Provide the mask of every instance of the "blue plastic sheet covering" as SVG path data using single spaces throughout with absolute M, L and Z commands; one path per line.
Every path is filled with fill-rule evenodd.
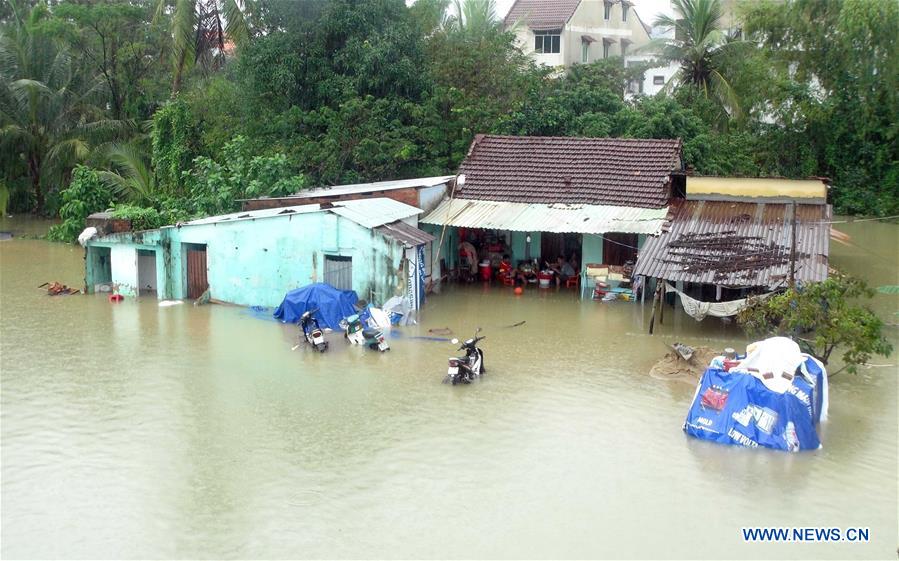
M 820 442 L 814 427 L 821 414 L 821 392 L 816 392 L 815 387 L 823 387 L 820 378 L 826 375 L 811 361 L 807 361 L 805 366 L 814 365 L 815 374 L 808 368 L 810 374 L 820 377 L 813 384 L 797 375 L 787 392 L 779 393 L 768 389 L 761 380 L 750 374 L 739 372 L 729 372 L 716 368 L 709 368 L 704 372 L 684 425 L 685 432 L 691 436 L 720 443 L 753 447 L 761 446 L 793 452 L 801 450 L 812 450 L 820 447 Z
M 311 309 L 318 309 L 314 316 L 318 321 L 320 326 L 337 330 L 341 319 L 357 313 L 354 305 L 358 300 L 356 293 L 350 290 L 340 290 L 328 284 L 322 283 L 315 283 L 288 292 L 284 299 L 273 315 L 273 317 L 287 323 L 297 323 L 302 314 Z

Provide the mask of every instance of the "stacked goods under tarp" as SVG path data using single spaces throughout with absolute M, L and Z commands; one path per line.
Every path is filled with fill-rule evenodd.
M 328 284 L 322 283 L 314 283 L 288 292 L 280 305 L 273 314 L 274 318 L 278 319 L 286 323 L 297 323 L 302 315 L 309 310 L 317 310 L 313 315 L 322 328 L 338 329 L 341 320 L 349 316 L 357 313 L 355 305 L 358 300 L 356 293 L 350 290 L 340 290 Z
M 826 369 L 818 360 L 801 352 L 797 344 L 790 339 L 775 337 L 749 345 L 745 356 L 729 360 L 724 357 L 716 357 L 702 375 L 684 425 L 685 432 L 691 436 L 720 443 L 753 447 L 761 446 L 788 451 L 811 450 L 821 447 L 816 431 L 817 423 L 826 419 L 828 405 Z

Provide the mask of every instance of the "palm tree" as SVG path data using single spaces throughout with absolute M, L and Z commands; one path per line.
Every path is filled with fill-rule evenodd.
M 247 14 L 254 5 L 254 0 L 175 0 L 172 18 L 172 32 L 174 61 L 173 94 L 180 92 L 184 72 L 198 62 L 207 68 L 217 68 L 223 63 L 226 47 L 243 43 L 250 35 L 250 27 Z M 159 0 L 157 16 L 161 15 L 168 6 L 168 0 Z
M 102 92 L 103 83 L 74 69 L 69 52 L 37 29 L 37 22 L 47 14 L 40 8 L 34 8 L 25 20 L 16 11 L 13 23 L 0 31 L 0 149 L 5 156 L 24 161 L 34 194 L 36 212 L 42 212 L 45 201 L 45 190 L 54 183 L 61 183 L 74 164 L 84 160 L 91 153 L 93 142 L 106 133 L 124 129 L 123 122 L 104 119 L 101 111 L 94 103 Z
M 453 0 L 453 13 L 447 15 L 444 21 L 444 26 L 448 31 L 461 33 L 473 38 L 481 38 L 502 30 L 502 21 L 497 17 L 496 0 Z
M 113 170 L 100 171 L 100 176 L 106 184 L 121 196 L 137 204 L 151 203 L 153 197 L 157 192 L 157 182 L 143 151 L 133 144 L 111 144 L 105 154 Z
M 685 85 L 696 88 L 706 96 L 716 98 L 731 115 L 739 114 L 739 103 L 730 83 L 721 72 L 725 56 L 740 42 L 725 33 L 721 27 L 723 17 L 720 0 L 670 0 L 677 15 L 676 19 L 664 14 L 656 18 L 654 25 L 670 31 L 674 29 L 674 38 L 660 38 L 652 41 L 646 50 L 659 52 L 663 60 L 679 63 L 680 67 L 672 82 L 677 86 Z

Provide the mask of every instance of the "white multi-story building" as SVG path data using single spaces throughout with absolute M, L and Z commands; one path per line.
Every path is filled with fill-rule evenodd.
M 516 0 L 505 18 L 505 26 L 515 29 L 520 47 L 538 62 L 552 67 L 568 67 L 574 64 L 593 62 L 600 59 L 619 56 L 627 59 L 632 53 L 648 44 L 651 30 L 643 23 L 633 7 L 633 3 L 627 0 Z
M 635 11 L 633 2 L 628 0 L 515 0 L 504 21 L 506 27 L 515 30 L 519 46 L 539 63 L 554 67 L 567 68 L 574 64 L 593 62 L 602 58 L 622 57 L 628 67 L 657 60 L 657 54 L 646 49 L 650 40 L 657 38 L 675 39 L 675 29 L 650 28 Z M 627 87 L 626 96 L 631 97 L 641 94 L 651 96 L 660 92 L 672 79 L 681 66 L 677 61 L 649 68 L 644 72 L 642 80 L 634 80 Z M 721 24 L 726 32 L 732 32 L 737 27 L 733 0 L 721 0 L 723 16 Z M 669 6 L 667 13 L 675 15 L 673 8 Z

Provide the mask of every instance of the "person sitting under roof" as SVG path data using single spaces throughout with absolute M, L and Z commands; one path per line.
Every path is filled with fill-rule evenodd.
M 504 254 L 499 266 L 499 274 L 500 278 L 510 278 L 516 282 L 520 281 L 524 284 L 526 280 L 523 274 L 512 266 L 511 259 L 509 254 Z
M 478 271 L 478 253 L 473 244 L 468 241 L 464 241 L 459 244 L 461 263 L 460 271 L 462 274 L 462 279 L 469 282 L 473 281 Z
M 548 269 L 552 270 L 555 274 L 555 279 L 557 287 L 570 278 L 576 275 L 576 271 L 572 266 L 563 256 L 559 256 L 557 259 L 555 264 L 545 263 Z

